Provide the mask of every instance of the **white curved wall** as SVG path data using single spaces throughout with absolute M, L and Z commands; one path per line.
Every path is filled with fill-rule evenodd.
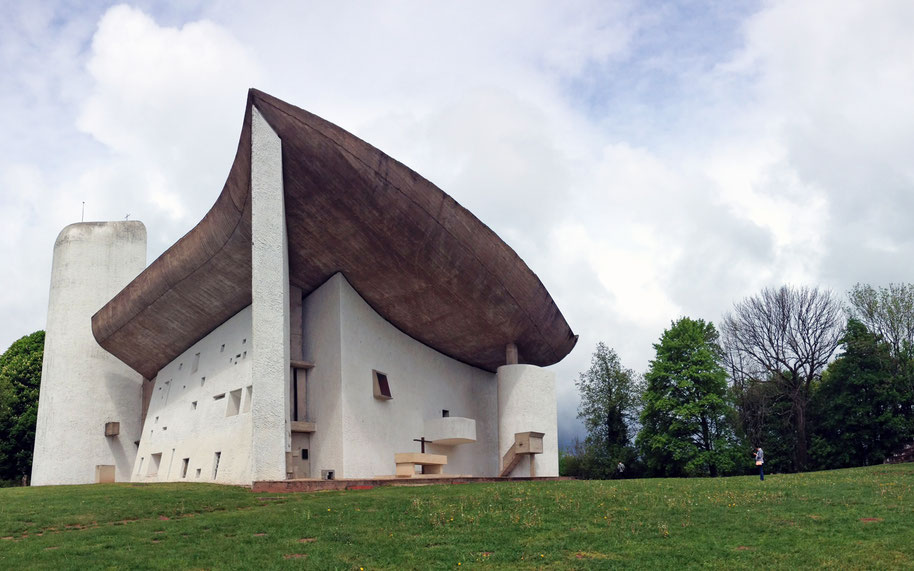
M 555 392 L 555 376 L 553 372 L 534 365 L 515 364 L 502 366 L 497 369 L 499 436 L 499 464 L 501 468 L 501 459 L 514 443 L 515 433 L 532 431 L 543 432 L 543 453 L 529 456 L 535 459 L 536 476 L 558 476 L 557 406 Z M 515 477 L 530 476 L 529 459 L 523 458 L 510 475 Z
M 420 452 L 420 445 L 412 440 L 425 435 L 426 421 L 441 418 L 443 409 L 449 409 L 451 416 L 475 419 L 475 442 L 453 446 L 427 444 L 426 452 L 448 455 L 444 474 L 495 476 L 498 467 L 495 375 L 452 359 L 404 334 L 376 313 L 359 295 L 341 274 L 337 274 L 304 300 L 304 358 L 316 364 L 308 373 L 309 412 L 317 431 L 311 435 L 311 474 L 316 478 L 324 470 L 333 469 L 338 478 L 362 478 L 395 474 L 394 453 Z M 373 394 L 373 369 L 387 374 L 393 399 L 377 400 Z
M 32 473 L 32 485 L 81 484 L 95 482 L 95 465 L 115 465 L 115 480 L 128 480 L 136 453 L 135 441 L 139 440 L 142 399 L 142 377 L 98 345 L 91 331 L 91 316 L 144 269 L 146 262 L 146 228 L 140 221 L 76 223 L 61 230 L 54 247 L 48 314 Z M 105 438 L 105 422 L 120 422 L 120 435 Z

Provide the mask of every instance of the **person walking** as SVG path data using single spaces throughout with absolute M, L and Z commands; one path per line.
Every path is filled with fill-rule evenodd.
M 763 467 L 764 463 L 764 456 L 763 451 L 761 447 L 757 447 L 755 453 L 754 453 L 756 465 L 759 467 L 760 480 L 763 481 L 764 479 L 764 471 Z

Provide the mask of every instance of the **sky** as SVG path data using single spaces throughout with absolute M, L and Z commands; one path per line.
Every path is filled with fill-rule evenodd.
M 600 340 L 616 351 L 626 367 L 643 373 L 654 355 L 653 346 L 673 320 L 686 316 L 718 323 L 733 304 L 768 287 L 809 285 L 844 293 L 858 282 L 876 285 L 914 281 L 914 159 L 914 3 L 907 1 L 574 1 L 434 2 L 420 1 L 346 2 L 202 0 L 122 3 L 93 1 L 0 0 L 0 290 L 0 347 L 45 326 L 53 243 L 64 225 L 84 220 L 142 220 L 147 228 L 150 263 L 201 219 L 220 193 L 237 145 L 248 87 L 256 87 L 349 130 L 424 176 L 460 202 L 517 251 L 548 289 L 579 339 L 575 351 L 555 366 L 560 444 L 582 436 L 575 383 Z

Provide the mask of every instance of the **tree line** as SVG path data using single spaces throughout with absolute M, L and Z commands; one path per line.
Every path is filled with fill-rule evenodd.
M 560 454 L 560 473 L 584 478 L 709 476 L 745 474 L 754 463 L 750 452 L 760 445 L 765 451 L 767 471 L 790 472 L 882 464 L 914 439 L 914 284 L 890 284 L 887 288 L 858 284 L 847 295 L 846 304 L 827 289 L 801 287 L 768 288 L 739 302 L 720 320 L 720 331 L 712 322 L 684 317 L 673 322 L 654 345 L 655 355 L 644 375 L 625 368 L 616 352 L 601 342 L 597 346 L 588 369 L 580 374 L 576 384 L 582 397 L 579 412 L 588 436 Z
M 37 331 L 14 342 L 0 357 L 0 486 L 21 484 L 31 473 L 32 459 L 45 335 L 45 331 Z

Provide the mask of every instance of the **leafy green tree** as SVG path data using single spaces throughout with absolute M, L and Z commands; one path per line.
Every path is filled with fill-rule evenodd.
M 0 358 L 0 480 L 17 481 L 31 473 L 31 469 L 38 401 L 45 335 L 44 331 L 37 331 L 14 342 Z
M 578 417 L 583 419 L 587 434 L 580 459 L 582 472 L 589 478 L 608 478 L 617 473 L 616 466 L 620 461 L 631 468 L 636 455 L 630 441 L 630 427 L 637 417 L 638 389 L 635 372 L 623 367 L 616 352 L 601 342 L 597 346 L 588 370 L 580 374 L 576 385 L 580 391 L 581 401 L 578 411 Z
M 670 329 L 664 331 L 659 343 L 655 344 L 656 359 L 652 361 L 645 376 L 644 409 L 641 415 L 642 429 L 636 438 L 649 473 L 664 476 L 694 476 L 732 473 L 743 463 L 738 460 L 739 452 L 732 426 L 733 409 L 727 401 L 727 374 L 722 365 L 722 352 L 718 343 L 718 334 L 713 324 L 685 317 L 673 323 Z
M 810 408 L 814 429 L 811 455 L 818 468 L 828 469 L 878 464 L 910 441 L 913 435 L 909 419 L 914 401 L 910 386 L 893 354 L 893 345 L 872 332 L 860 321 L 852 319 L 848 322 L 842 342 L 845 351 L 831 363 L 814 393 Z

